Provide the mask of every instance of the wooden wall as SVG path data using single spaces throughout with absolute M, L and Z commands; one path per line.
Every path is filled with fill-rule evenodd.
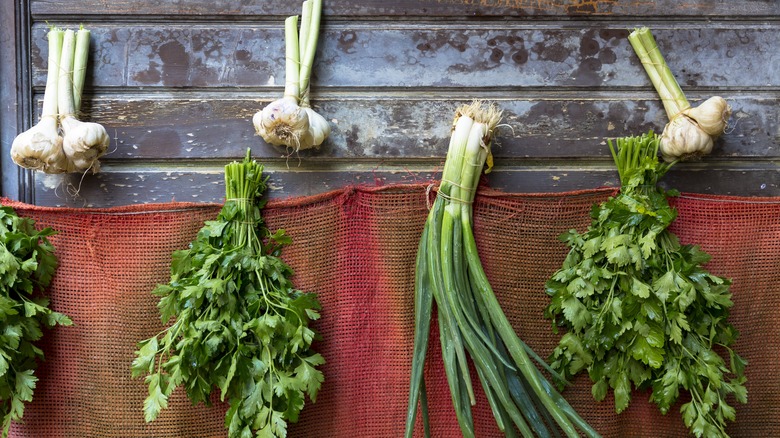
M 513 192 L 551 192 L 611 185 L 617 182 L 605 138 L 663 129 L 667 116 L 626 38 L 630 28 L 650 25 L 667 60 L 692 103 L 716 94 L 729 99 L 734 111 L 728 134 L 717 143 L 714 154 L 702 162 L 679 165 L 664 181 L 682 191 L 755 196 L 780 196 L 778 169 L 780 150 L 780 2 L 773 0 L 337 0 L 324 0 L 323 26 L 312 78 L 314 108 L 332 122 L 332 135 L 319 150 L 288 156 L 286 151 L 265 144 L 253 131 L 251 115 L 281 94 L 284 80 L 283 19 L 300 11 L 298 2 L 227 0 L 32 0 L 3 3 L 0 39 L 3 195 L 42 205 L 102 206 L 169 201 L 219 201 L 223 198 L 222 166 L 251 148 L 272 175 L 270 197 L 312 194 L 352 184 L 426 181 L 437 177 L 445 154 L 454 108 L 477 97 L 494 101 L 505 111 L 505 126 L 493 148 L 497 167 L 489 177 L 490 186 Z M 114 141 L 98 175 L 49 176 L 19 171 L 7 156 L 15 132 L 36 122 L 46 76 L 46 32 L 48 25 L 85 26 L 92 30 L 92 50 L 84 107 L 87 118 L 104 124 Z

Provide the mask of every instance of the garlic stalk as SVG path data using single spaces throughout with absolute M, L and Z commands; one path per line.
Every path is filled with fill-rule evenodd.
M 74 30 L 66 30 L 64 35 L 59 77 L 59 93 L 58 98 L 63 138 L 62 148 L 69 161 L 68 172 L 83 172 L 91 169 L 96 173 L 99 169 L 98 158 L 107 152 L 110 139 L 104 127 L 97 123 L 80 121 L 77 116 L 79 108 L 76 104 L 76 95 L 80 105 L 89 43 L 89 31 L 82 28 L 78 32 L 78 39 Z M 73 68 L 77 65 L 78 69 Z
M 628 38 L 662 101 L 669 120 L 663 131 L 660 142 L 660 151 L 665 161 L 670 162 L 698 158 L 711 152 L 715 141 L 725 131 L 732 109 L 725 100 L 718 96 L 712 97 L 696 107 L 692 108 L 666 63 L 649 28 L 641 28 L 633 31 Z
M 277 146 L 284 146 L 292 148 L 296 151 L 320 146 L 330 133 L 330 127 L 326 119 L 310 107 L 309 94 L 310 76 L 318 39 L 322 4 L 322 0 L 305 0 L 302 9 L 300 35 L 298 31 L 298 16 L 288 17 L 285 21 L 285 50 L 286 60 L 284 97 L 272 102 L 254 115 L 253 122 L 256 131 L 267 143 Z
M 58 74 L 63 42 L 63 31 L 53 27 L 48 33 L 48 70 L 41 117 L 38 123 L 28 130 L 20 134 L 14 139 L 11 149 L 11 156 L 14 162 L 24 168 L 41 171 L 52 174 L 67 172 L 67 160 L 62 148 L 63 139 L 58 132 L 57 116 L 58 112 Z

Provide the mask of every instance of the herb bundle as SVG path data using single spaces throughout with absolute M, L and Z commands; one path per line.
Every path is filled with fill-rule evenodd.
M 25 402 L 30 402 L 38 380 L 34 373 L 39 359 L 43 360 L 44 352 L 33 344 L 43 336 L 42 327 L 52 328 L 57 325 L 72 325 L 68 317 L 49 308 L 49 299 L 43 296 L 34 296 L 35 292 L 45 289 L 50 283 L 58 264 L 53 247 L 47 238 L 56 233 L 50 227 L 37 232 L 32 219 L 19 217 L 12 208 L 3 205 L 0 209 L 0 411 L 3 423 L 2 438 L 7 437 L 12 421 L 19 421 L 23 415 Z
M 568 330 L 552 353 L 552 367 L 566 378 L 586 369 L 594 383 L 592 393 L 597 400 L 603 400 L 610 386 L 614 391 L 616 412 L 621 412 L 628 406 L 632 387 L 652 390 L 651 398 L 664 414 L 676 403 L 681 390 L 689 391 L 691 398 L 680 407 L 684 423 L 695 436 L 726 437 L 725 422 L 735 420 L 735 410 L 726 400 L 732 393 L 737 401 L 746 403 L 744 368 L 746 363 L 731 347 L 738 333 L 726 320 L 732 305 L 729 280 L 713 275 L 701 266 L 711 258 L 696 246 L 680 244 L 677 237 L 667 229 L 676 217 L 676 211 L 668 205 L 667 196 L 677 195 L 656 185 L 674 163 L 663 163 L 658 160 L 659 138 L 651 132 L 643 136 L 623 138 L 609 144 L 621 181 L 620 193 L 592 209 L 590 227 L 583 233 L 572 230 L 560 237 L 571 249 L 562 266 L 546 283 L 546 290 L 552 299 L 544 314 Z M 728 362 L 721 357 L 720 351 L 728 355 Z
M 249 151 L 243 162 L 230 163 L 225 167 L 226 203 L 215 221 L 207 221 L 187 250 L 174 251 L 169 284 L 159 285 L 153 292 L 161 297 L 158 305 L 164 323 L 176 316 L 176 321 L 158 335 L 141 342 L 132 365 L 133 377 L 144 375 L 150 391 L 144 405 L 146 422 L 154 420 L 167 405 L 168 399 L 177 386 L 183 386 L 192 402 L 210 403 L 210 393 L 215 386 L 221 390 L 220 399 L 229 401 L 225 422 L 230 437 L 286 437 L 287 422 L 296 422 L 307 396 L 314 401 L 324 377 L 316 367 L 324 363 L 322 356 L 311 349 L 317 335 L 309 326 L 310 321 L 318 319 L 319 303 L 315 294 L 296 290 L 291 283 L 292 269 L 279 258 L 282 247 L 291 241 L 282 229 L 273 234 L 263 225 L 261 197 L 266 187 L 262 166 L 250 158 Z

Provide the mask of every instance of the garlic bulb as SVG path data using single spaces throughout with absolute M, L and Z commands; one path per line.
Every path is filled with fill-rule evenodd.
M 309 122 L 309 127 L 307 135 L 302 143 L 300 148 L 303 149 L 314 147 L 319 147 L 330 134 L 330 126 L 325 118 L 309 107 L 302 108 L 307 113 Z
M 65 30 L 60 66 L 58 103 L 60 114 L 60 122 L 63 133 L 62 149 L 69 162 L 68 172 L 82 172 L 91 169 L 95 172 L 99 170 L 98 158 L 107 152 L 110 139 L 104 127 L 98 123 L 78 121 L 75 114 L 78 110 L 75 104 L 75 94 L 81 94 L 81 90 L 74 91 L 73 87 L 74 79 L 74 60 L 76 55 L 85 56 L 89 46 L 79 48 L 79 52 L 77 53 L 75 32 L 71 30 Z
M 712 151 L 714 142 L 712 137 L 703 130 L 694 120 L 683 114 L 670 121 L 666 126 L 662 134 L 659 148 L 663 158 L 667 162 L 672 162 L 676 160 L 682 160 L 695 159 L 708 154 Z
M 14 162 L 20 166 L 29 169 L 42 171 L 46 173 L 63 173 L 67 171 L 67 160 L 62 150 L 63 139 L 58 132 L 57 120 L 58 106 L 58 72 L 60 68 L 60 58 L 62 50 L 64 31 L 53 27 L 47 34 L 49 51 L 47 80 L 44 95 L 42 113 L 40 120 L 35 126 L 17 136 L 12 143 L 11 156 Z
M 725 130 L 732 112 L 731 108 L 726 101 L 726 100 L 719 96 L 713 96 L 694 108 L 687 109 L 683 113 L 695 121 L 702 130 L 711 136 L 716 138 L 722 134 Z
M 73 117 L 66 117 L 60 121 L 65 134 L 63 138 L 62 147 L 64 153 L 70 162 L 71 166 L 68 170 L 70 172 L 82 172 L 91 168 L 96 173 L 99 169 L 98 158 L 105 154 L 110 143 L 110 138 L 103 126 L 97 123 L 80 121 Z
M 51 174 L 62 173 L 66 172 L 68 167 L 67 160 L 62 148 L 63 138 L 58 134 L 56 118 L 46 117 L 30 129 L 18 135 L 13 141 L 11 149 L 11 157 L 16 164 L 24 168 L 41 171 Z
M 665 161 L 669 162 L 699 158 L 712 152 L 714 141 L 725 131 L 731 112 L 731 108 L 724 99 L 718 96 L 711 97 L 695 108 L 691 106 L 663 57 L 651 32 L 647 27 L 633 30 L 629 35 L 629 41 L 660 97 L 669 120 L 662 134 L 659 148 Z
M 253 123 L 257 134 L 261 136 L 267 143 L 277 146 L 289 146 L 298 149 L 302 147 L 302 140 L 309 130 L 309 120 L 307 111 L 300 107 L 294 97 L 286 96 L 271 103 L 255 114 L 253 118 Z
M 289 16 L 285 21 L 285 56 L 286 60 L 284 97 L 271 103 L 253 116 L 253 123 L 255 130 L 269 145 L 291 147 L 296 151 L 320 146 L 330 133 L 330 127 L 325 119 L 309 107 L 309 86 L 312 67 L 317 44 L 322 4 L 322 0 L 307 0 L 303 3 L 300 36 L 298 32 L 298 16 Z

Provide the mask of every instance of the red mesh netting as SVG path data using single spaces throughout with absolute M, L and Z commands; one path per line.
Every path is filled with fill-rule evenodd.
M 192 406 L 178 390 L 167 409 L 151 425 L 143 422 L 142 403 L 147 391 L 141 379 L 131 379 L 129 368 L 137 342 L 162 330 L 152 288 L 168 280 L 171 251 L 185 247 L 205 221 L 214 217 L 220 206 L 178 203 L 103 209 L 46 208 L 10 203 L 19 213 L 60 231 L 53 239 L 61 264 L 50 291 L 53 308 L 70 316 L 76 325 L 47 332 L 43 346 L 47 360 L 37 371 L 40 381 L 22 424 L 13 425 L 13 437 L 224 437 L 224 406 Z M 315 325 L 324 338 L 316 347 L 328 361 L 322 368 L 326 378 L 316 404 L 307 404 L 299 423 L 290 427 L 290 437 L 402 437 L 408 393 L 408 375 L 412 354 L 414 257 L 427 211 L 424 185 L 404 185 L 372 189 L 352 188 L 319 196 L 270 203 L 264 212 L 270 229 L 285 228 L 295 242 L 282 254 L 296 271 L 296 286 L 318 293 L 323 306 L 322 317 Z M 673 228 L 683 242 L 698 243 L 713 256 L 710 271 L 733 279 L 734 304 L 730 321 L 742 332 L 735 349 L 747 360 L 749 404 L 737 406 L 737 421 L 728 428 L 732 436 L 771 436 L 780 430 L 780 339 L 778 327 L 780 291 L 780 199 L 708 197 L 689 194 L 673 201 L 680 214 Z M 545 358 L 558 340 L 541 314 L 548 301 L 542 284 L 561 264 L 567 249 L 556 237 L 566 229 L 587 227 L 591 205 L 614 192 L 605 189 L 561 194 L 503 194 L 482 190 L 475 204 L 475 227 L 481 258 L 502 305 L 521 337 Z M 645 394 L 635 393 L 628 410 L 615 416 L 611 397 L 600 404 L 592 400 L 588 378 L 584 375 L 563 394 L 595 428 L 608 437 L 679 437 L 688 436 L 676 409 L 663 417 Z M 459 436 L 441 362 L 437 332 L 434 326 L 426 374 L 434 435 L 440 437 Z M 499 436 L 483 395 L 474 413 L 478 437 Z

